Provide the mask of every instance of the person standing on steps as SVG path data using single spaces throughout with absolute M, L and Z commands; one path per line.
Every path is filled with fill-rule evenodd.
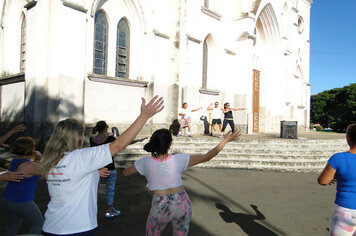
M 195 109 L 191 109 L 193 110 L 188 109 L 188 105 L 186 102 L 182 104 L 182 107 L 179 112 L 178 115 L 181 116 L 179 132 L 177 136 L 177 137 L 182 136 L 182 130 L 184 126 L 187 126 L 188 128 L 188 137 L 192 137 L 191 132 L 191 113 L 194 112 L 198 111 L 198 110 L 202 109 L 202 107 Z
M 215 124 L 218 124 L 220 133 L 222 133 L 222 125 L 221 116 L 221 112 L 223 109 L 219 107 L 219 102 L 215 102 L 214 108 L 213 106 L 212 108 L 213 103 L 212 103 L 208 106 L 207 110 L 211 110 L 212 112 L 212 116 L 211 129 L 210 136 L 213 136 L 213 132 L 215 129 Z
M 222 110 L 224 114 L 223 126 L 222 129 L 221 136 L 225 135 L 224 134 L 224 132 L 227 126 L 227 124 L 229 124 L 231 128 L 232 132 L 234 132 L 235 128 L 233 117 L 233 115 L 232 111 L 245 110 L 247 109 L 243 108 L 231 108 L 229 103 L 228 102 L 224 104 L 224 108 Z

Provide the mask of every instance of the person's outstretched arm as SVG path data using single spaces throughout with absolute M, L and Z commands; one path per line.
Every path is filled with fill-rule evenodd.
M 333 169 L 330 165 L 331 164 L 326 164 L 325 168 L 324 169 L 320 175 L 319 175 L 318 179 L 318 183 L 321 185 L 327 185 L 331 183 L 335 177 L 336 170 Z
M 213 110 L 212 105 L 213 107 L 213 103 L 211 103 L 207 108 L 207 110 Z
M 146 102 L 144 98 L 142 98 L 141 111 L 140 115 L 137 118 L 127 130 L 119 136 L 116 140 L 109 144 L 109 147 L 111 155 L 113 155 L 119 152 L 127 147 L 137 135 L 143 127 L 149 118 L 150 118 L 159 112 L 164 108 L 163 102 L 164 102 L 163 98 L 158 98 L 157 94 L 150 102 L 146 104 Z
M 18 125 L 13 128 L 4 135 L 0 137 L 0 144 L 2 144 L 11 136 L 16 133 L 24 131 L 26 129 L 25 125 L 21 124 L 19 125 Z
M 203 108 L 201 107 L 199 107 L 199 108 L 191 110 L 193 112 L 197 111 Z
M 246 108 L 231 108 L 231 110 L 235 111 L 242 110 L 246 110 Z
M 225 146 L 229 142 L 237 140 L 240 136 L 241 135 L 240 131 L 236 130 L 235 132 L 231 133 L 231 131 L 229 131 L 222 141 L 214 148 L 207 152 L 206 154 L 202 155 L 191 155 L 190 158 L 188 166 L 193 166 L 203 162 L 206 162 L 210 160 L 218 154 Z

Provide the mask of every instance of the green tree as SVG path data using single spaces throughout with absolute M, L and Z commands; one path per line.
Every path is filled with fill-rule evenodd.
M 320 123 L 324 127 L 330 127 L 338 132 L 344 132 L 349 124 L 356 122 L 356 83 L 353 83 L 348 86 L 341 88 L 337 88 L 325 91 L 321 93 L 311 96 L 311 109 L 310 113 L 311 123 Z

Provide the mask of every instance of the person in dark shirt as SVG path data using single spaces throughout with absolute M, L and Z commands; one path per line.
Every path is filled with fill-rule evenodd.
M 114 163 L 114 157 L 113 162 L 108 165 L 104 167 L 109 171 L 108 175 L 105 181 L 107 187 L 106 191 L 107 209 L 105 215 L 106 218 L 112 218 L 116 216 L 120 215 L 121 211 L 114 209 L 115 186 L 117 175 L 116 169 Z M 92 129 L 92 133 L 97 135 L 90 137 L 90 144 L 92 147 L 113 142 L 116 138 L 108 133 L 108 129 L 109 127 L 106 122 L 102 120 L 96 123 L 96 126 Z M 137 139 L 132 141 L 131 144 L 142 141 L 147 138 Z
M 39 177 L 39 164 L 42 154 L 35 150 L 35 143 L 33 139 L 29 137 L 22 137 L 17 139 L 10 150 L 10 151 L 17 156 L 11 161 L 10 171 L 24 173 L 24 178 L 19 182 L 9 182 L 6 187 L 2 195 L 1 202 L 2 207 L 8 214 L 10 224 L 5 235 L 8 236 L 13 235 L 17 235 L 18 231 L 24 220 L 30 223 L 29 234 L 40 234 L 43 223 L 43 217 L 41 212 L 36 204 L 33 200 L 37 186 L 37 182 Z
M 233 119 L 233 115 L 232 111 L 245 110 L 247 109 L 243 108 L 231 108 L 229 103 L 228 102 L 224 104 L 224 108 L 222 110 L 224 114 L 224 117 L 222 131 L 222 136 L 227 126 L 227 124 L 229 124 L 231 128 L 232 132 L 234 132 L 235 128 Z

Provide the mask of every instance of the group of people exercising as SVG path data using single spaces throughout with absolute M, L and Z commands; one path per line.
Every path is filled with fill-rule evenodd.
M 226 102 L 222 109 L 219 105 L 219 102 L 216 101 L 215 104 L 211 103 L 206 109 L 211 112 L 211 121 L 210 136 L 212 136 L 215 129 L 216 124 L 219 126 L 220 136 L 223 137 L 226 128 L 229 123 L 232 132 L 236 131 L 233 119 L 233 111 L 246 110 L 246 108 L 234 108 L 230 107 L 230 103 Z M 191 113 L 202 109 L 202 107 L 195 109 L 188 109 L 188 105 L 185 101 L 182 105 L 182 107 L 178 113 L 180 117 L 180 126 L 179 131 L 177 136 L 182 136 L 182 131 L 184 127 L 188 127 L 188 137 L 192 137 L 191 132 Z M 221 112 L 225 115 L 222 123 L 221 116 Z

